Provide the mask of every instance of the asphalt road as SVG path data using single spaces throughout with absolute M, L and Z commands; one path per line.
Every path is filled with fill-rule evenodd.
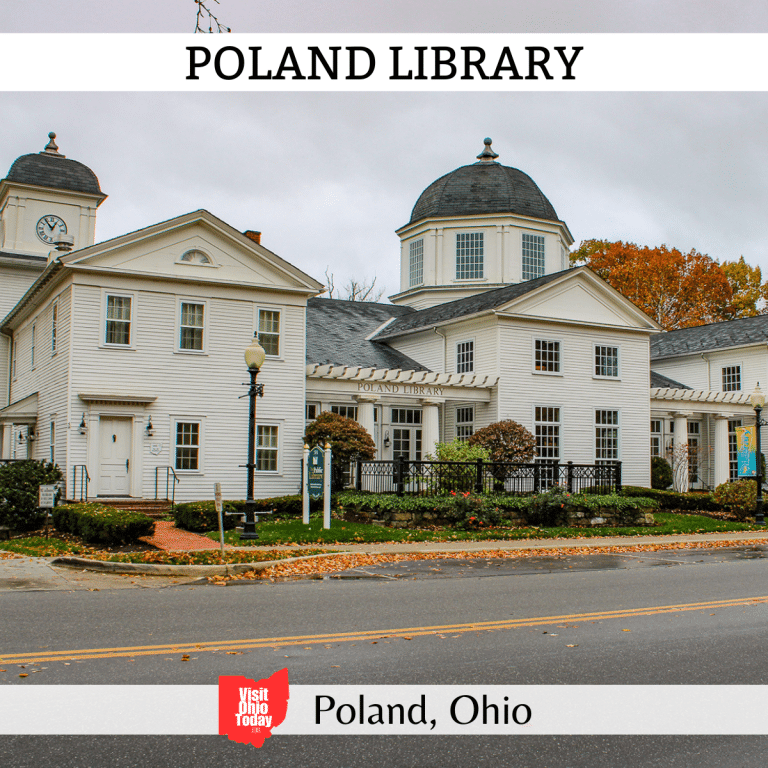
M 242 674 L 257 680 L 287 666 L 292 684 L 768 684 L 768 560 L 761 548 L 527 560 L 504 566 L 492 561 L 434 561 L 384 566 L 346 575 L 354 578 L 247 584 L 224 587 L 178 585 L 162 589 L 100 589 L 96 591 L 16 591 L 0 594 L 0 685 L 81 684 L 215 684 L 219 675 Z M 235 744 L 222 737 L 0 737 L 0 765 L 209 765 L 439 766 L 499 765 L 583 768 L 590 766 L 764 766 L 768 742 L 764 737 L 550 736 L 514 737 L 273 737 L 259 750 Z

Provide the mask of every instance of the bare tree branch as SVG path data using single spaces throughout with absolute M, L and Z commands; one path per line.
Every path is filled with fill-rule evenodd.
M 329 271 L 329 267 L 325 270 L 326 282 L 326 288 L 328 292 L 328 297 L 351 301 L 364 302 L 378 302 L 382 297 L 384 293 L 384 288 L 375 290 L 377 279 L 375 275 L 372 281 L 351 279 L 344 285 L 342 291 L 335 288 L 334 274 Z
M 231 32 L 232 29 L 222 24 L 209 8 L 203 0 L 193 0 L 197 5 L 196 23 L 194 33 L 214 33 Z M 203 28 L 207 19 L 208 29 Z M 218 5 L 220 0 L 214 0 Z M 213 28 L 214 24 L 216 27 L 215 31 Z

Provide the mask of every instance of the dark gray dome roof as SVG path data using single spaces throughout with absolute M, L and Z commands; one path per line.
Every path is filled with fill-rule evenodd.
M 552 205 L 529 176 L 518 169 L 501 165 L 492 158 L 499 156 L 490 150 L 490 139 L 485 139 L 486 149 L 479 156 L 480 162 L 460 167 L 436 180 L 424 190 L 413 208 L 409 224 L 426 218 L 501 213 L 508 213 L 555 221 L 559 219 Z
M 50 142 L 44 151 L 37 153 L 24 155 L 16 159 L 9 170 L 6 181 L 91 194 L 103 196 L 98 179 L 93 171 L 82 163 L 69 159 L 59 153 L 54 141 L 55 134 L 49 134 Z

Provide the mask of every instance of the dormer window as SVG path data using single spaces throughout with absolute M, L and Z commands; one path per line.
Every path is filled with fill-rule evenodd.
M 198 249 L 193 249 L 188 251 L 187 251 L 180 257 L 179 261 L 184 263 L 213 266 L 213 261 L 210 256 Z

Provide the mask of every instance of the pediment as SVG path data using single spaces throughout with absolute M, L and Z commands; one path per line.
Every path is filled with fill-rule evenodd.
M 114 270 L 122 274 L 131 274 L 196 282 L 217 282 L 275 289 L 296 290 L 314 293 L 322 287 L 319 283 L 258 244 L 251 241 L 206 212 L 196 212 L 203 215 L 189 215 L 76 252 L 62 259 L 68 266 L 104 270 Z
M 543 286 L 540 290 L 527 294 L 499 308 L 498 312 L 562 321 L 654 330 L 658 328 L 654 321 L 616 291 L 590 273 L 582 271 L 574 272 L 562 280 Z

